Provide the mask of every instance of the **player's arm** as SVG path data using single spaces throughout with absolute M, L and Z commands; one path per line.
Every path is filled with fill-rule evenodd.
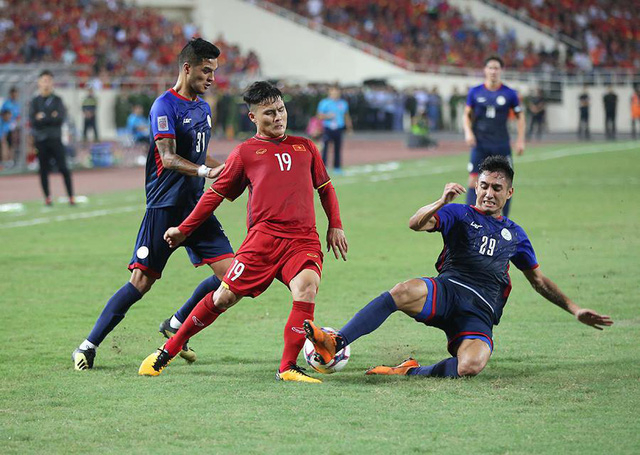
M 339 205 L 336 193 L 332 183 L 329 181 L 318 188 L 319 196 L 324 210 L 329 222 L 326 239 L 327 243 L 327 250 L 332 249 L 336 259 L 339 259 L 338 252 L 344 261 L 346 261 L 346 255 L 348 251 L 348 243 L 343 228 L 340 216 Z
M 540 268 L 536 268 L 531 270 L 523 270 L 523 273 L 534 289 L 547 300 L 575 316 L 577 320 L 596 329 L 601 330 L 606 326 L 610 326 L 614 323 L 608 315 L 601 315 L 593 310 L 582 308 L 565 295 L 555 283 L 541 272 Z
M 521 155 L 524 153 L 525 145 L 525 137 L 526 123 L 524 111 L 521 106 L 519 100 L 517 93 L 513 93 L 512 103 L 512 107 L 516 116 L 517 120 L 517 137 L 515 146 L 517 155 Z
M 171 227 L 164 233 L 164 238 L 171 248 L 176 248 L 212 214 L 225 199 L 211 188 L 205 192 L 187 218 L 177 227 Z
M 218 177 L 224 168 L 224 163 L 221 162 L 214 158 L 211 152 L 211 147 L 206 156 L 205 163 L 206 167 L 212 168 L 207 177 L 211 179 L 214 179 Z
M 192 211 L 182 223 L 177 227 L 171 227 L 165 232 L 164 239 L 173 248 L 177 247 L 182 242 L 201 225 L 205 222 L 223 201 L 226 198 L 233 200 L 241 195 L 248 183 L 245 176 L 241 160 L 238 153 L 234 150 L 227 159 L 223 172 L 214 184 L 202 196 Z
M 465 141 L 468 145 L 472 147 L 476 145 L 476 139 L 474 134 L 472 130 L 473 116 L 473 110 L 471 106 L 465 104 L 465 108 L 463 116 L 463 128 L 465 137 Z
M 176 142 L 175 138 L 167 137 L 162 137 L 155 140 L 164 168 L 172 170 L 191 177 L 206 177 L 213 178 L 219 174 L 219 172 L 214 174 L 214 170 L 206 165 L 202 165 L 200 166 L 182 157 L 176 153 Z
M 451 202 L 458 196 L 466 192 L 466 190 L 462 185 L 455 183 L 448 183 L 445 186 L 442 196 L 437 200 L 430 204 L 420 208 L 409 220 L 409 228 L 415 231 L 431 231 L 435 229 L 437 221 L 434 216 L 442 207 Z

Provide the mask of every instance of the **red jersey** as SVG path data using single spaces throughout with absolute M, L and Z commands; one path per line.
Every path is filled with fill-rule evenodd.
M 306 138 L 286 135 L 277 139 L 269 139 L 255 136 L 236 147 L 227 158 L 223 172 L 211 188 L 214 192 L 227 199 L 234 200 L 244 192 L 245 188 L 249 187 L 249 196 L 247 208 L 247 229 L 263 232 L 277 237 L 290 238 L 317 238 L 314 204 L 314 191 L 330 183 L 330 179 L 316 146 Z

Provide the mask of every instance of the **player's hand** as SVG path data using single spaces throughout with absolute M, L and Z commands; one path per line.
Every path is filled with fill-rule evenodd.
M 519 140 L 517 141 L 516 142 L 516 147 L 515 145 L 516 150 L 516 154 L 519 156 L 523 155 L 525 147 L 525 143 L 524 140 Z
M 41 120 L 46 117 L 44 112 L 38 112 L 37 114 L 36 112 L 35 119 L 37 120 Z
M 336 259 L 339 259 L 338 251 L 345 262 L 348 249 L 348 245 L 346 237 L 342 229 L 334 228 L 329 228 L 327 232 L 327 251 L 332 249 Z
M 52 115 L 53 118 L 56 118 L 58 116 L 58 112 L 57 111 L 53 111 L 51 115 Z
M 576 318 L 582 323 L 590 326 L 594 328 L 599 330 L 603 330 L 603 327 L 610 326 L 614 323 L 609 316 L 605 315 L 601 315 L 593 310 L 587 309 L 580 309 L 576 314 Z
M 164 233 L 164 240 L 168 243 L 171 248 L 175 248 L 179 246 L 185 240 L 187 236 L 182 233 L 177 227 L 171 227 Z
M 466 193 L 466 188 L 459 184 L 455 183 L 449 183 L 445 185 L 445 186 L 441 200 L 442 200 L 445 205 L 448 204 L 461 194 Z
M 207 178 L 212 179 L 216 179 L 220 175 L 223 170 L 225 166 L 224 162 L 223 164 L 220 165 L 216 167 L 210 169 L 208 173 Z
M 476 146 L 476 140 L 475 135 L 471 132 L 469 133 L 465 133 L 465 141 L 467 145 L 472 147 Z

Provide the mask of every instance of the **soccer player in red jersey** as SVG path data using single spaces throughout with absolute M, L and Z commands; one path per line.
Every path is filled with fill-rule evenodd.
M 177 247 L 226 199 L 235 200 L 249 187 L 247 214 L 248 233 L 224 279 L 221 287 L 200 301 L 174 336 L 141 363 L 139 374 L 157 376 L 176 355 L 185 342 L 213 322 L 225 311 L 245 296 L 256 297 L 266 290 L 275 277 L 290 288 L 293 299 L 293 307 L 284 329 L 284 351 L 276 380 L 321 383 L 308 375 L 295 363 L 305 340 L 305 334 L 302 326 L 304 319 L 313 319 L 316 295 L 321 277 L 323 254 L 315 224 L 313 191 L 317 190 L 329 222 L 326 239 L 328 250 L 332 249 L 337 260 L 341 256 L 345 261 L 348 246 L 341 222 L 337 197 L 318 150 L 309 139 L 286 135 L 287 113 L 280 90 L 268 82 L 261 81 L 251 85 L 244 94 L 244 100 L 250 108 L 249 117 L 257 128 L 257 134 L 234 149 L 227 159 L 224 170 L 219 178 L 203 196 L 189 216 L 177 227 L 168 228 L 164 237 L 171 247 Z

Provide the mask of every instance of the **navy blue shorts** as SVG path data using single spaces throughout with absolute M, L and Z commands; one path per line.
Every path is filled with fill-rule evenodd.
M 455 355 L 456 349 L 460 342 L 465 339 L 480 339 L 486 342 L 493 352 L 492 328 L 493 323 L 490 315 L 477 306 L 478 297 L 470 291 L 452 283 L 446 279 L 422 277 L 427 286 L 427 297 L 423 310 L 415 317 L 415 321 L 444 330 L 448 340 L 448 349 L 451 355 Z
M 132 258 L 128 268 L 132 270 L 137 268 L 154 278 L 159 279 L 170 256 L 175 250 L 170 248 L 163 236 L 167 228 L 178 226 L 189 214 L 193 207 L 168 207 L 147 209 L 139 230 Z M 230 243 L 216 217 L 212 215 L 181 245 L 185 247 L 192 263 L 197 267 L 201 265 L 213 263 L 226 258 L 232 258 L 234 254 Z
M 512 166 L 513 166 L 511 155 L 511 148 L 509 144 L 501 146 L 482 146 L 478 144 L 471 149 L 470 161 L 468 165 L 468 172 L 471 174 L 478 174 L 480 165 L 488 156 L 497 155 L 507 156 Z

